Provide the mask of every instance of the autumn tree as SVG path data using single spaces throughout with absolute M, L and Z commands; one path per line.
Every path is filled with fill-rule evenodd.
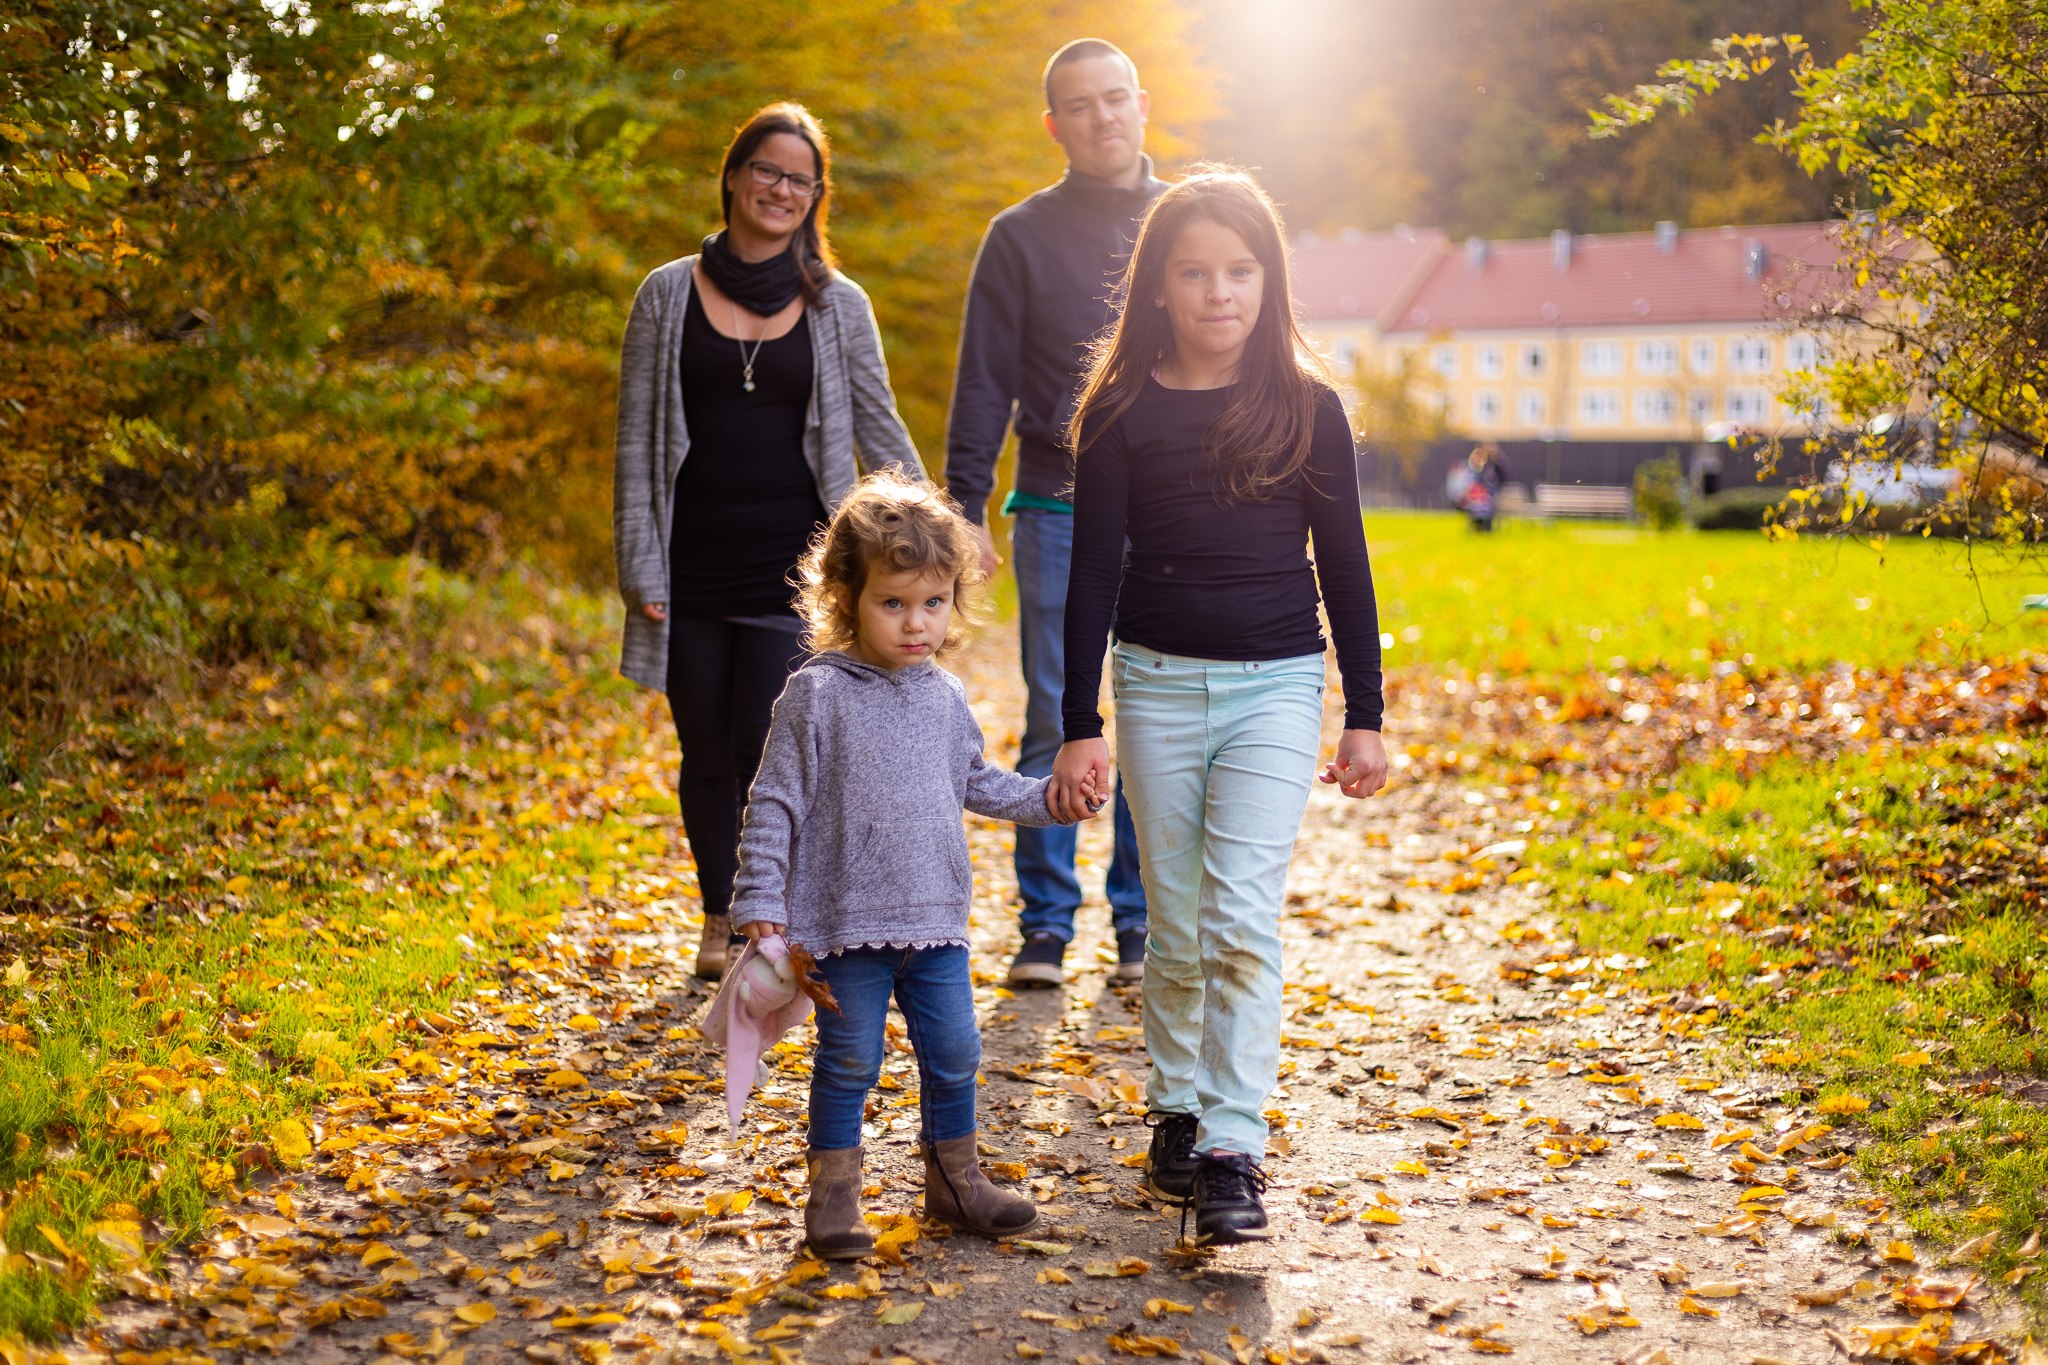
M 1869 211 L 1835 230 L 1846 257 L 1838 278 L 1803 324 L 1830 338 L 1823 364 L 1787 397 L 1798 404 L 1825 403 L 1833 422 L 1863 434 L 1839 453 L 1850 460 L 1891 466 L 1907 458 L 1940 463 L 1955 472 L 1955 491 L 1908 524 L 1924 533 L 1947 528 L 2027 545 L 2048 540 L 2048 471 L 2039 460 L 2048 435 L 2048 176 L 2048 4 L 2041 0 L 1982 0 L 1963 6 L 1936 0 L 1858 0 L 1872 17 L 1868 34 L 1853 52 L 1825 62 L 1797 35 L 1738 35 L 1717 40 L 1709 56 L 1668 62 L 1656 81 L 1610 100 L 1595 128 L 1608 135 L 1649 122 L 1665 111 L 1688 112 L 1717 90 L 1789 68 L 1799 101 L 1794 115 L 1763 130 L 1756 138 L 1810 174 L 1838 174 L 1853 183 Z M 1784 526 L 1818 524 L 1857 529 L 1874 525 L 1868 498 L 1825 484 L 1817 471 Z
M 768 0 L 740 7 L 704 3 L 348 5 L 334 0 L 54 0 L 0 24 L 0 458 L 0 681 L 20 711 L 115 677 L 148 678 L 179 657 L 315 651 L 335 625 L 379 608 L 389 552 L 420 551 L 457 568 L 516 554 L 593 583 L 609 574 L 609 464 L 617 343 L 637 282 L 717 227 L 717 158 L 735 125 L 766 100 L 794 97 L 818 111 L 836 140 L 835 241 L 845 268 L 874 295 L 900 399 L 921 448 L 938 451 L 965 279 L 987 217 L 1059 173 L 1059 155 L 1037 122 L 1039 66 L 1063 40 L 1092 31 L 1132 50 L 1155 97 L 1154 150 L 1172 159 L 1212 109 L 1175 0 L 1027 4 L 1020 0 Z
M 1297 24 L 1275 22 L 1269 10 L 1228 0 L 1210 0 L 1204 34 L 1226 88 L 1230 114 L 1213 131 L 1216 152 L 1257 167 L 1296 229 L 1386 228 L 1402 221 L 1492 237 L 1646 229 L 1662 218 L 1690 226 L 1829 218 L 1844 186 L 1831 174 L 1812 177 L 1752 140 L 1756 127 L 1794 114 L 1798 99 L 1789 78 L 1770 78 L 1721 91 L 1686 129 L 1647 126 L 1616 142 L 1588 138 L 1584 111 L 1607 93 L 1646 78 L 1670 53 L 1694 50 L 1736 27 L 1765 25 L 1802 32 L 1817 51 L 1830 56 L 1852 47 L 1863 26 L 1846 0 L 1667 0 L 1654 4 L 1618 4 L 1610 0 L 1483 0 L 1426 6 L 1399 0 L 1296 0 Z

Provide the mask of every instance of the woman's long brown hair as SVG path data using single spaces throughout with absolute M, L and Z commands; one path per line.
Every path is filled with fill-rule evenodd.
M 1251 176 L 1236 168 L 1204 166 L 1168 189 L 1149 208 L 1118 292 L 1119 317 L 1107 336 L 1096 344 L 1067 436 L 1077 458 L 1135 402 L 1154 366 L 1174 353 L 1174 337 L 1166 310 L 1150 302 L 1164 293 L 1167 260 L 1182 232 L 1193 222 L 1208 221 L 1237 233 L 1264 269 L 1261 309 L 1235 376 L 1233 402 L 1206 433 L 1204 444 L 1218 493 L 1232 501 L 1256 501 L 1297 475 L 1308 461 L 1319 393 L 1333 386 L 1325 365 L 1306 344 L 1294 314 L 1281 218 L 1269 197 Z
M 724 156 L 721 173 L 721 202 L 723 219 L 729 226 L 732 194 L 729 184 L 734 171 L 743 169 L 763 142 L 777 133 L 787 133 L 806 141 L 814 152 L 820 189 L 789 249 L 796 257 L 802 280 L 801 291 L 807 306 L 815 304 L 837 265 L 830 247 L 827 227 L 831 161 L 829 140 L 818 120 L 801 104 L 783 101 L 765 105 L 738 129 Z

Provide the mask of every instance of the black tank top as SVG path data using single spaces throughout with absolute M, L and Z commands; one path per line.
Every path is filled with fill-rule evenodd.
M 714 330 L 704 310 L 699 292 L 691 289 L 681 340 L 681 388 L 690 445 L 676 484 L 670 543 L 671 613 L 683 616 L 793 615 L 790 573 L 826 514 L 802 446 L 815 374 L 809 311 L 787 335 L 744 349 L 752 361 L 753 391 L 746 390 L 741 343 Z

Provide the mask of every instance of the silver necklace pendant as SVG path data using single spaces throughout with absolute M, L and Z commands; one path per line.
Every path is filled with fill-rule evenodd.
M 728 300 L 732 314 L 735 338 L 738 344 L 743 364 L 743 391 L 753 392 L 756 386 L 752 378 L 752 371 L 766 337 L 766 323 L 764 319 L 763 334 L 755 343 L 752 355 L 749 355 L 745 341 L 739 335 L 741 329 L 739 313 L 736 304 Z

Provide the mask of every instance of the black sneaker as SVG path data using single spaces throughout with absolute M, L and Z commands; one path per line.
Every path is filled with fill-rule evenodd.
M 1116 936 L 1118 955 L 1118 963 L 1108 976 L 1112 982 L 1138 982 L 1144 979 L 1147 933 L 1146 928 L 1134 928 L 1118 932 Z
M 1038 933 L 1028 937 L 1009 968 L 1006 981 L 1010 986 L 1041 987 L 1057 986 L 1064 983 L 1064 959 L 1067 943 L 1052 933 Z
M 1266 1240 L 1272 1235 L 1260 1196 L 1267 1182 L 1257 1163 L 1249 1156 L 1225 1150 L 1197 1154 L 1193 1180 L 1194 1242 L 1199 1246 L 1214 1246 Z
M 1170 1205 L 1185 1206 L 1191 1198 L 1195 1165 L 1193 1150 L 1198 1124 L 1198 1115 L 1155 1111 L 1147 1114 L 1145 1124 L 1153 1129 L 1148 1162 L 1148 1175 L 1141 1184 L 1141 1192 Z

